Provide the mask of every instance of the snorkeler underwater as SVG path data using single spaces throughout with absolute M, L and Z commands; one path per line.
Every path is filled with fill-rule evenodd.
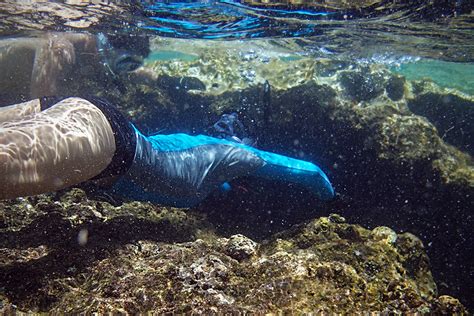
M 105 314 L 177 313 L 208 314 L 233 313 L 390 313 L 469 314 L 474 308 L 474 216 L 474 65 L 472 5 L 469 1 L 396 2 L 376 1 L 343 1 L 271 2 L 246 0 L 105 2 L 83 1 L 46 2 L 6 0 L 0 7 L 0 313 Z
M 329 180 L 319 167 L 311 163 L 259 150 L 239 142 L 202 135 L 192 136 L 184 133 L 146 136 L 124 118 L 113 105 L 103 100 L 97 99 L 44 97 L 27 102 L 0 108 L 0 147 L 2 156 L 0 187 L 0 199 L 9 199 L 60 190 L 90 180 L 115 180 L 112 189 L 124 196 L 130 196 L 137 200 L 142 200 L 170 206 L 190 207 L 196 205 L 225 183 L 241 176 L 253 176 L 298 183 L 305 186 L 321 200 L 331 200 L 334 196 L 334 191 Z
M 94 35 L 86 33 L 44 32 L 46 33 L 34 33 L 30 36 L 12 36 L 0 40 L 0 62 L 2 71 L 0 75 L 0 83 L 2 87 L 0 104 L 5 105 L 12 101 L 17 100 L 21 96 L 23 101 L 40 97 L 67 93 L 64 82 L 84 81 L 86 76 L 100 76 L 100 72 L 115 79 L 120 75 L 134 70 L 140 66 L 145 56 L 149 53 L 148 38 L 138 37 L 130 38 L 130 36 L 105 35 L 100 33 Z M 86 68 L 87 74 L 77 70 Z

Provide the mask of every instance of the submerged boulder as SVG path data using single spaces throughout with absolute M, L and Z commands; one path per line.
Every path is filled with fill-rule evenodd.
M 344 89 L 348 96 L 353 100 L 358 102 L 361 101 L 369 101 L 383 93 L 383 86 L 384 82 L 382 80 L 381 75 L 376 74 L 372 74 L 368 68 L 362 68 L 361 71 L 353 71 L 341 72 L 339 80 Z
M 424 117 L 432 123 L 437 128 L 439 136 L 446 142 L 454 146 L 471 155 L 474 155 L 474 98 L 453 90 L 444 91 L 433 84 L 425 82 L 416 82 L 413 89 L 417 91 L 416 95 L 409 99 L 407 104 L 411 111 L 416 114 Z
M 404 97 L 406 88 L 406 81 L 404 77 L 400 76 L 393 75 L 388 81 L 387 83 L 386 90 L 387 95 L 390 99 L 394 101 L 398 101 L 402 99 Z

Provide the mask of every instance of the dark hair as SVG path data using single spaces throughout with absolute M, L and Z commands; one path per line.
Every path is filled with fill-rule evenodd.
M 149 37 L 145 34 L 141 34 L 128 32 L 124 32 L 122 33 L 106 33 L 107 38 L 113 48 L 118 49 L 124 49 L 142 56 L 145 57 L 150 53 Z

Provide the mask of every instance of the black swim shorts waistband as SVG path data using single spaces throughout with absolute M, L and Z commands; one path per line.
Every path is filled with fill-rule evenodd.
M 116 149 L 111 162 L 101 173 L 90 180 L 96 180 L 111 177 L 119 176 L 125 174 L 131 166 L 135 157 L 136 143 L 136 135 L 133 126 L 113 104 L 102 98 L 91 96 L 82 96 L 78 98 L 87 100 L 101 110 L 110 124 L 114 134 L 115 143 Z M 71 96 L 65 97 L 54 96 L 40 98 L 40 106 L 42 111 L 65 99 L 69 98 Z

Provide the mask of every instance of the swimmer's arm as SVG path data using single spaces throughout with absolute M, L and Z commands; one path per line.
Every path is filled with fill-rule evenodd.
M 45 42 L 36 49 L 31 78 L 30 96 L 34 98 L 37 97 L 57 95 L 57 83 L 60 78 L 68 67 L 75 63 L 76 58 L 74 45 L 66 38 L 62 36 L 51 35 L 45 39 Z
M 39 38 L 21 37 L 16 38 L 11 38 L 0 40 L 0 54 L 9 54 L 16 53 L 20 50 L 24 50 L 26 49 L 31 50 L 35 50 L 42 42 L 43 44 L 43 39 Z

